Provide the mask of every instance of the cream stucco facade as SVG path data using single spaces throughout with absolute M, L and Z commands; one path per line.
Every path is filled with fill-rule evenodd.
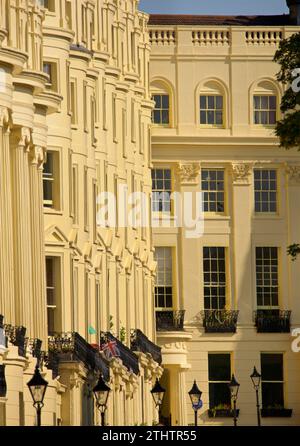
M 194 418 L 188 392 L 195 379 L 203 394 L 203 406 L 198 413 L 199 424 L 214 425 L 232 424 L 232 413 L 228 407 L 228 378 L 233 372 L 240 383 L 238 403 L 240 425 L 256 424 L 255 394 L 249 377 L 254 365 L 263 372 L 261 401 L 268 416 L 261 420 L 263 425 L 297 425 L 300 421 L 300 384 L 299 355 L 291 350 L 291 330 L 300 326 L 299 281 L 299 261 L 292 263 L 285 253 L 288 245 L 297 239 L 299 224 L 300 160 L 298 152 L 281 150 L 273 133 L 273 121 L 280 116 L 279 103 L 284 89 L 276 80 L 277 67 L 272 60 L 280 40 L 300 30 L 289 22 L 289 17 L 276 16 L 259 24 L 253 19 L 153 16 L 138 11 L 138 0 L 0 0 L 0 425 L 35 425 L 36 416 L 27 384 L 37 364 L 48 383 L 42 414 L 42 425 L 94 425 L 100 422 L 92 391 L 100 374 L 111 388 L 106 416 L 107 425 L 151 425 L 159 420 L 150 391 L 157 377 L 167 389 L 162 409 L 162 421 L 175 426 L 193 424 Z M 130 227 L 117 220 L 114 225 L 98 223 L 102 192 L 119 197 L 126 187 L 129 193 L 144 193 L 146 203 L 158 206 L 152 216 L 164 222 L 164 227 L 150 227 L 150 211 L 146 225 L 140 227 L 134 218 Z M 169 196 L 175 192 L 202 200 L 205 211 L 201 236 L 188 236 L 189 228 L 176 226 L 174 201 Z M 99 347 L 110 342 L 117 355 L 108 358 Z M 134 203 L 126 202 L 123 211 L 129 214 Z M 166 192 L 162 199 L 153 199 L 153 192 Z M 230 416 L 220 418 L 217 409 Z M 117 213 L 124 204 L 118 201 Z
M 146 27 L 148 16 L 137 9 L 138 1 L 1 1 L 1 78 L 0 82 L 1 114 L 1 229 L 0 307 L 2 337 L 1 362 L 5 367 L 7 394 L 1 401 L 1 423 L 9 425 L 29 425 L 35 423 L 35 413 L 27 385 L 37 360 L 49 384 L 42 413 L 42 425 L 91 425 L 99 423 L 99 414 L 95 407 L 92 389 L 101 373 L 112 389 L 105 421 L 111 425 L 153 424 L 158 415 L 150 393 L 154 380 L 162 374 L 160 349 L 149 341 L 155 339 L 153 288 L 155 266 L 150 228 L 97 227 L 97 197 L 103 190 L 116 194 L 122 185 L 135 192 L 143 191 L 150 200 L 151 185 L 149 129 L 153 104 L 149 93 L 148 70 L 150 47 Z M 96 350 L 101 338 L 105 341 L 117 342 L 119 356 L 108 361 Z
M 150 82 L 153 96 L 168 96 L 169 102 L 164 102 L 169 115 L 164 119 L 157 114 L 152 130 L 152 158 L 156 177 L 171 176 L 171 186 L 167 183 L 166 189 L 183 194 L 201 192 L 205 207 L 203 233 L 198 237 L 186 238 L 186 228 L 176 227 L 171 216 L 171 227 L 153 228 L 155 248 L 159 250 L 167 247 L 172 258 L 172 280 L 166 284 L 172 288 L 172 303 L 163 308 L 172 315 L 167 325 L 162 323 L 157 334 L 162 351 L 165 370 L 162 381 L 171 392 L 163 407 L 164 417 L 171 417 L 173 425 L 194 424 L 194 415 L 188 393 L 195 379 L 202 393 L 203 406 L 198 412 L 199 425 L 232 425 L 232 418 L 219 417 L 216 409 L 226 409 L 226 405 L 218 393 L 223 380 L 230 380 L 232 372 L 240 384 L 237 405 L 239 412 L 238 425 L 255 425 L 257 421 L 255 392 L 250 378 L 254 365 L 260 371 L 264 360 L 274 353 L 282 360 L 283 374 L 281 386 L 285 408 L 293 409 L 291 417 L 283 418 L 272 416 L 262 418 L 262 425 L 300 425 L 300 403 L 299 354 L 292 351 L 290 330 L 300 325 L 300 311 L 298 295 L 299 283 L 299 262 L 294 263 L 286 256 L 287 246 L 296 238 L 299 230 L 300 156 L 296 150 L 286 151 L 279 147 L 271 125 L 260 125 L 255 123 L 253 99 L 255 95 L 276 95 L 276 115 L 280 116 L 279 105 L 283 90 L 275 78 L 279 68 L 272 60 L 279 41 L 298 31 L 299 27 L 252 23 L 250 18 L 241 18 L 245 24 L 239 24 L 239 18 L 190 16 L 165 16 L 153 15 L 149 25 L 152 47 L 150 63 Z M 258 306 L 259 264 L 257 247 L 276 247 L 278 283 L 278 301 Z M 277 176 L 276 193 L 276 206 L 258 211 L 255 194 L 257 186 L 254 177 L 266 170 L 274 170 Z M 275 308 L 275 318 L 282 322 L 280 310 L 291 310 L 291 327 L 280 333 L 268 328 L 259 333 L 254 321 L 254 311 Z M 201 104 L 199 99 L 203 97 L 223 97 L 223 106 Z M 205 194 L 209 189 L 216 192 L 219 184 L 221 208 L 213 208 L 217 196 Z M 228 378 L 218 379 L 218 365 L 228 367 Z M 218 122 L 213 115 L 209 118 L 205 109 L 221 111 L 222 117 Z M 268 383 L 263 383 L 264 397 L 260 392 L 260 404 L 266 405 Z M 178 324 L 178 311 L 185 311 L 184 324 Z M 154 109 L 165 108 L 158 98 Z M 223 172 L 218 183 L 213 175 L 217 172 Z M 164 283 L 157 283 L 159 295 Z M 209 302 L 209 294 L 219 300 Z M 161 219 L 165 219 L 167 213 L 159 212 Z M 220 353 L 221 363 L 213 360 Z M 215 258 L 212 251 L 221 248 Z M 165 189 L 162 184 L 154 189 Z M 208 184 L 208 171 L 212 182 Z M 263 273 L 269 274 L 267 266 Z

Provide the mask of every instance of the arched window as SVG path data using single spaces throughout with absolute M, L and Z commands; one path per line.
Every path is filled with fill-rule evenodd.
M 252 124 L 256 125 L 265 126 L 275 126 L 277 120 L 279 115 L 279 92 L 277 86 L 273 82 L 266 80 L 262 80 L 254 85 L 252 89 Z
M 171 127 L 172 123 L 172 98 L 171 89 L 167 83 L 160 80 L 156 80 L 151 83 L 151 87 L 152 99 L 155 103 L 154 108 L 152 112 L 152 123 L 156 125 Z
M 199 103 L 198 108 L 199 110 L 198 119 L 197 119 L 201 126 L 218 127 L 226 127 L 226 101 L 225 88 L 217 81 L 212 80 L 204 83 L 200 86 L 199 90 Z

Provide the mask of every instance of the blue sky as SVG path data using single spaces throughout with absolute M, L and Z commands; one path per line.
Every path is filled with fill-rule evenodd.
M 286 5 L 286 0 L 206 0 L 140 0 L 140 5 L 139 9 L 149 13 L 176 14 L 205 14 L 234 15 L 244 14 L 255 15 L 267 15 L 288 13 L 288 9 Z

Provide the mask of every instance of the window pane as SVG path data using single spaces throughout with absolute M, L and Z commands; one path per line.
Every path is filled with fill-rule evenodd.
M 276 110 L 276 96 L 270 96 L 269 99 L 269 104 L 270 110 Z
M 153 98 L 155 102 L 155 108 L 160 108 L 161 106 L 161 96 L 159 95 L 154 95 Z
M 261 108 L 264 110 L 268 110 L 269 108 L 269 97 L 267 96 L 261 96 Z
M 231 378 L 231 367 L 230 354 L 208 354 L 209 381 L 226 381 L 230 382 Z
M 262 380 L 265 381 L 283 381 L 283 355 L 281 354 L 261 354 L 261 368 Z
M 200 123 L 203 124 L 207 124 L 206 116 L 206 112 L 205 111 L 201 111 L 200 114 Z
M 167 95 L 163 95 L 162 98 L 162 108 L 165 109 L 169 109 L 169 96 Z
M 221 409 L 228 409 L 228 411 L 231 407 L 231 403 L 230 390 L 227 383 L 209 383 L 209 405 L 210 409 L 212 409 L 218 407 Z
M 205 110 L 206 110 L 207 106 L 206 108 L 206 98 L 208 97 L 204 96 L 200 96 L 200 109 Z
M 208 109 L 212 109 L 211 110 L 215 109 L 215 96 L 208 96 Z
M 222 125 L 223 123 L 223 113 L 221 112 L 216 112 L 216 124 L 218 125 Z
M 167 110 L 162 110 L 162 123 L 165 124 L 169 124 L 169 111 Z
M 269 383 L 263 382 L 262 385 L 262 404 L 263 408 L 284 408 L 284 388 L 283 383 Z
M 255 110 L 259 110 L 260 108 L 260 97 L 258 96 L 254 96 L 254 108 Z
M 220 110 L 221 109 L 223 108 L 223 97 L 221 96 L 216 96 L 216 108 Z

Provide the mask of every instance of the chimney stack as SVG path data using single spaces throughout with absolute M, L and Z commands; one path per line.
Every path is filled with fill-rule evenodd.
M 300 26 L 300 0 L 287 0 L 287 6 L 289 7 L 290 13 L 291 24 L 296 25 Z

